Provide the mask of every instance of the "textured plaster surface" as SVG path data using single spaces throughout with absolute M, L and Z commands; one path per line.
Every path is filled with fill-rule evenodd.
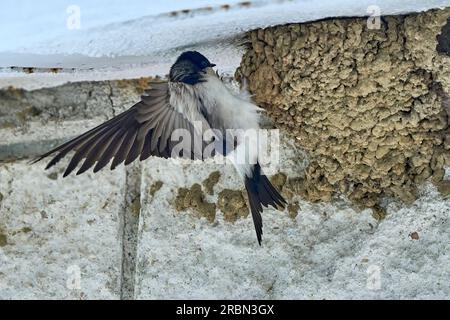
M 0 165 L 0 227 L 0 299 L 118 299 L 120 295 L 120 284 L 122 244 L 120 230 L 121 218 L 119 214 L 123 205 L 124 173 L 123 169 L 118 170 L 112 174 L 106 171 L 94 177 L 90 174 L 77 177 L 61 178 L 62 171 L 43 172 L 44 164 L 31 166 L 24 161 Z

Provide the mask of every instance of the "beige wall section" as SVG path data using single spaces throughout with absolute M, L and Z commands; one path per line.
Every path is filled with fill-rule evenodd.
M 343 193 L 355 202 L 365 207 L 377 206 L 382 196 L 394 196 L 410 204 L 416 197 L 418 185 L 430 178 L 439 185 L 442 181 L 445 163 L 450 164 L 450 141 L 448 95 L 450 91 L 450 56 L 436 52 L 437 38 L 450 15 L 450 8 L 405 16 L 385 17 L 380 21 L 380 29 L 370 30 L 367 26 L 367 19 L 332 19 L 304 24 L 292 24 L 253 31 L 248 34 L 248 47 L 236 76 L 247 78 L 250 90 L 255 96 L 256 101 L 264 106 L 277 126 L 289 133 L 304 148 L 310 153 L 312 160 L 306 174 L 306 184 L 302 194 L 311 201 L 330 200 L 335 193 Z M 441 39 L 448 42 L 448 35 Z
M 310 202 L 319 199 L 328 200 L 339 185 L 353 200 L 378 201 L 378 189 L 366 189 L 374 181 L 386 182 L 386 194 L 395 192 L 393 173 L 399 176 L 399 196 L 429 174 L 438 178 L 440 191 L 449 195 L 449 171 L 442 181 L 442 159 L 448 154 L 441 93 L 448 89 L 446 57 L 435 55 L 433 38 L 446 19 L 433 12 L 405 18 L 386 18 L 389 29 L 367 32 L 362 19 L 333 20 L 294 26 L 284 26 L 251 33 L 252 45 L 243 60 L 241 71 L 247 74 L 251 89 L 277 125 L 282 128 L 279 173 L 271 178 L 291 204 L 284 212 L 269 210 L 264 211 L 264 238 L 262 247 L 258 246 L 250 216 L 246 215 L 242 183 L 233 168 L 208 161 L 178 163 L 152 157 L 142 164 L 62 179 L 63 162 L 48 172 L 43 170 L 44 164 L 30 165 L 24 160 L 117 114 L 138 100 L 145 80 L 81 82 L 32 91 L 9 88 L 0 93 L 0 298 L 56 298 L 75 299 L 98 298 L 243 298 L 280 299 L 310 298 L 317 299 L 346 298 L 450 298 L 450 232 L 450 198 L 442 195 L 434 185 L 426 183 L 418 187 L 418 199 L 411 198 L 411 206 L 392 198 L 379 207 L 359 209 L 343 197 L 330 202 Z M 346 189 L 356 183 L 361 183 L 360 197 Z M 380 130 L 379 138 L 365 127 L 369 123 Z M 408 170 L 400 165 L 405 162 L 418 164 Z M 360 164 L 366 154 L 373 163 Z M 408 153 L 418 154 L 406 161 Z M 430 51 L 433 59 L 425 59 Z

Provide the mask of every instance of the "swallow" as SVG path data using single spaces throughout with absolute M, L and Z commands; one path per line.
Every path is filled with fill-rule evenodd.
M 171 67 L 167 81 L 149 82 L 149 87 L 141 97 L 140 101 L 121 114 L 36 158 L 32 163 L 40 161 L 45 158 L 52 156 L 46 167 L 51 168 L 72 151 L 73 155 L 63 175 L 68 176 L 81 164 L 76 174 L 81 174 L 93 167 L 93 172 L 98 172 L 111 162 L 111 171 L 124 162 L 126 166 L 138 158 L 141 162 L 152 156 L 166 158 L 176 158 L 180 157 L 201 160 L 221 154 L 231 159 L 243 181 L 247 194 L 258 242 L 261 246 L 263 231 L 262 215 L 263 207 L 271 206 L 277 209 L 285 209 L 286 201 L 263 173 L 258 157 L 258 152 L 249 152 L 242 131 L 259 129 L 261 109 L 251 101 L 234 92 L 226 86 L 213 69 L 216 65 L 210 62 L 205 56 L 195 51 L 186 51 L 179 56 Z M 230 136 L 229 130 L 242 133 Z

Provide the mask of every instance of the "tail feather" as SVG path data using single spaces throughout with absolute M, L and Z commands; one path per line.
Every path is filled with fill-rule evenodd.
M 262 174 L 259 163 L 253 166 L 251 177 L 245 176 L 245 185 L 248 195 L 250 207 L 257 237 L 259 245 L 261 245 L 263 231 L 262 230 L 263 225 L 261 213 L 262 213 L 264 207 L 272 206 L 276 209 L 284 209 L 286 202 L 285 200 L 275 188 L 264 174 Z

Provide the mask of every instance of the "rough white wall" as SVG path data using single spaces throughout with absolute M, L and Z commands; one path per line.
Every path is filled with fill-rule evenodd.
M 0 165 L 0 191 L 2 198 L 0 205 L 0 234 L 3 239 L 0 244 L 0 299 L 119 299 L 120 289 L 122 251 L 121 218 L 120 214 L 124 199 L 124 171 L 122 167 L 114 173 L 102 172 L 94 178 L 92 174 L 64 179 L 43 171 L 44 164 L 30 166 L 24 160 Z
M 256 242 L 251 217 L 232 224 L 223 220 L 221 213 L 213 224 L 195 217 L 192 212 L 177 212 L 173 206 L 176 189 L 182 186 L 189 186 L 204 179 L 213 171 L 219 169 L 222 175 L 214 190 L 219 191 L 224 188 L 240 188 L 241 183 L 231 167 L 220 167 L 216 165 L 194 164 L 182 166 L 152 158 L 144 166 L 142 180 L 142 208 L 139 226 L 138 264 L 136 274 L 136 298 L 143 299 L 161 298 L 236 299 L 301 299 L 450 298 L 450 250 L 449 219 L 450 199 L 445 200 L 430 184 L 423 188 L 421 198 L 408 208 L 393 202 L 387 206 L 387 217 L 380 223 L 373 218 L 371 210 L 354 210 L 346 201 L 338 200 L 331 204 L 315 204 L 301 202 L 297 218 L 291 219 L 286 212 L 264 211 L 264 229 L 263 246 L 259 247 Z M 158 179 L 165 184 L 152 197 L 147 190 Z M 411 235 L 415 231 L 419 238 L 414 240 Z
M 87 299 L 133 297 L 138 299 L 191 298 L 325 299 L 340 298 L 450 298 L 450 235 L 450 199 L 445 199 L 430 185 L 423 186 L 420 198 L 409 207 L 387 200 L 387 217 L 379 223 L 373 218 L 371 210 L 357 211 L 347 202 L 339 199 L 330 204 L 313 204 L 301 201 L 297 217 L 293 220 L 286 212 L 264 211 L 264 239 L 262 248 L 257 245 L 251 218 L 241 219 L 234 223 L 226 222 L 219 211 L 214 224 L 188 210 L 180 212 L 173 207 L 177 189 L 204 180 L 212 171 L 219 170 L 222 175 L 211 196 L 206 199 L 215 202 L 218 192 L 225 188 L 240 189 L 242 185 L 232 167 L 208 163 L 179 163 L 153 158 L 142 164 L 142 173 L 135 167 L 141 177 L 132 180 L 140 186 L 140 197 L 133 196 L 124 209 L 126 189 L 130 187 L 123 168 L 61 179 L 54 174 L 62 170 L 43 172 L 43 165 L 29 166 L 25 161 L 0 164 L 0 185 L 1 199 L 0 232 L 6 241 L 0 243 L 0 298 L 44 298 Z M 288 160 L 295 155 L 286 143 L 282 151 L 282 171 L 297 170 L 304 165 Z M 138 224 L 124 233 L 123 221 L 125 209 L 140 213 Z M 122 269 L 124 261 L 129 261 L 124 252 L 135 255 L 131 260 L 136 262 L 136 269 Z M 123 239 L 136 237 L 136 253 Z M 150 189 L 155 181 L 163 182 L 162 187 L 152 195 Z M 80 288 L 73 282 L 78 267 L 81 272 Z

